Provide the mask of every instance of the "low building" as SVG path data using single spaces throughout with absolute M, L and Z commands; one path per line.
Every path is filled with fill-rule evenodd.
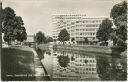
M 24 45 L 32 47 L 35 45 L 34 35 L 27 35 L 27 39 L 28 40 L 24 41 Z

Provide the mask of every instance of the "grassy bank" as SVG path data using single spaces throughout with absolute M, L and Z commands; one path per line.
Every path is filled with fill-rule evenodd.
M 34 73 L 34 56 L 33 52 L 29 51 L 25 51 L 17 49 L 11 48 L 3 48 L 2 51 L 2 71 L 1 69 L 2 75 L 2 80 L 6 81 L 11 80 L 15 80 L 13 81 L 18 80 L 20 81 L 21 80 L 23 81 L 24 80 L 28 81 L 26 80 L 33 80 L 35 79 L 33 75 Z

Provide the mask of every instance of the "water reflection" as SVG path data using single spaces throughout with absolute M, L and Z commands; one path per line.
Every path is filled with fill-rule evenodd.
M 37 53 L 39 58 L 41 59 L 45 58 L 44 57 L 45 50 L 41 50 L 40 48 L 37 48 L 35 49 Z
M 54 74 L 53 78 L 58 78 L 60 81 L 60 79 L 69 80 L 86 80 L 93 79 L 98 80 L 98 75 L 96 71 L 96 61 L 95 56 L 91 57 L 83 55 L 73 54 L 74 53 L 62 52 L 65 54 L 60 54 L 62 53 L 57 51 L 57 53 L 56 51 L 57 55 L 64 55 L 68 57 L 69 57 L 70 62 L 69 63 L 67 67 L 65 68 L 64 68 L 58 64 L 59 62 L 54 63 L 53 66 L 54 64 L 53 69 L 53 76 Z M 54 60 L 52 61 L 56 61 L 57 60 L 55 56 L 54 55 Z
M 125 63 L 122 59 L 116 58 L 98 58 L 97 61 L 97 71 L 99 75 L 99 76 L 101 79 L 102 80 L 127 80 L 127 68 L 126 61 Z
M 88 53 L 81 54 L 78 52 L 79 53 L 75 53 L 67 51 L 55 50 L 57 51 L 51 51 L 49 56 L 47 52 L 44 53 L 44 59 L 42 59 L 42 62 L 46 68 L 46 69 L 51 76 L 51 80 L 126 80 L 127 76 L 127 68 L 126 61 L 123 61 L 123 59 L 115 58 L 108 56 L 102 56 L 93 54 L 91 55 L 86 54 Z M 49 58 L 49 62 L 48 60 Z
M 68 66 L 68 64 L 70 61 L 69 57 L 67 56 L 62 56 L 64 55 L 60 56 L 62 55 L 58 56 L 57 55 L 59 65 L 62 67 L 64 67 L 64 68 Z

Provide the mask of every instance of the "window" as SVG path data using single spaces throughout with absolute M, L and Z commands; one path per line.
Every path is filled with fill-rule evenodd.
M 76 31 L 79 31 L 79 29 L 76 29 Z
M 72 26 L 74 23 L 75 22 L 71 22 Z
M 92 72 L 93 71 L 96 69 L 92 68 Z
M 95 21 L 98 23 L 98 20 Z
M 89 71 L 91 71 L 91 68 L 89 68 Z
M 96 22 L 94 21 L 93 19 L 92 23 Z
M 93 62 L 95 62 L 94 59 Z
M 89 61 L 92 62 L 92 60 Z
M 76 23 L 79 23 L 79 21 L 76 21 Z

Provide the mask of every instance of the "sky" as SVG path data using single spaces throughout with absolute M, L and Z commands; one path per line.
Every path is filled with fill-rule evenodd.
M 118 3 L 122 2 L 124 0 L 2 0 L 3 8 L 7 7 L 11 7 L 15 12 L 17 16 L 21 16 L 24 22 L 24 25 L 27 31 L 28 36 L 29 35 L 33 35 L 37 33 L 39 31 L 41 31 L 46 34 L 44 35 L 52 36 L 52 31 L 54 27 L 53 28 L 52 21 L 52 15 L 57 14 L 86 14 L 86 16 L 110 16 L 110 12 L 113 6 Z

